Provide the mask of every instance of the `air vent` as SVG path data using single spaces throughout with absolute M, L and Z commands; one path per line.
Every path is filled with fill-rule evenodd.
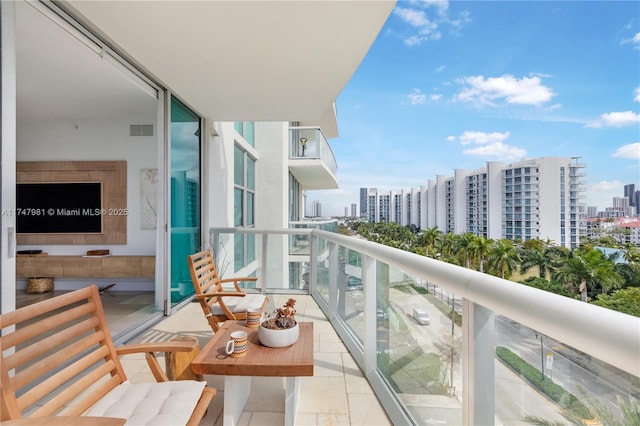
M 153 136 L 153 125 L 149 124 L 145 125 L 139 124 L 134 124 L 130 125 L 130 136 Z

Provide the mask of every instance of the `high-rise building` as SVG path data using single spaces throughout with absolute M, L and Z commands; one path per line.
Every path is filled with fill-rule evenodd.
M 356 203 L 352 203 L 351 206 L 351 217 L 357 217 L 357 205 Z
M 636 192 L 635 188 L 635 184 L 628 184 L 624 186 L 624 197 L 626 197 L 629 201 L 629 206 L 637 206 L 635 198 L 635 192 Z
M 312 217 L 322 217 L 322 211 L 321 213 L 322 208 L 321 203 L 318 201 L 316 200 L 312 202 Z
M 427 186 L 383 194 L 376 188 L 368 188 L 368 206 L 367 215 L 370 221 L 377 222 L 393 221 L 403 225 L 413 225 L 422 229 L 436 227 L 444 233 L 452 232 L 458 234 L 467 232 L 493 239 L 505 238 L 514 240 L 549 239 L 559 245 L 571 248 L 578 246 L 580 238 L 586 231 L 586 207 L 582 201 L 585 188 L 582 169 L 586 166 L 578 162 L 577 158 L 544 157 L 512 163 L 488 162 L 484 168 L 472 171 L 457 169 L 451 177 L 439 175 L 429 180 Z
M 368 203 L 368 192 L 367 188 L 360 188 L 360 216 L 362 217 L 366 217 L 367 215 L 368 207 L 367 209 Z

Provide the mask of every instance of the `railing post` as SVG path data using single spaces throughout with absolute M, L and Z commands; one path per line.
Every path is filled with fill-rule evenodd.
M 377 300 L 377 293 L 378 289 L 377 282 L 377 264 L 376 260 L 363 254 L 362 265 L 362 279 L 364 298 L 364 310 L 365 318 L 371 319 L 365 322 L 363 358 L 365 376 L 369 376 L 377 370 L 377 322 L 376 318 Z
M 309 234 L 310 243 L 309 241 L 309 260 L 310 258 L 309 267 L 308 290 L 310 295 L 314 294 L 316 290 L 317 264 L 317 250 L 318 238 L 314 234 L 312 230 Z
M 337 315 L 338 290 L 337 289 L 337 274 L 329 274 L 329 310 L 330 316 L 329 320 L 332 321 Z M 338 271 L 339 266 L 338 249 L 338 244 L 330 242 L 329 245 L 329 271 Z
M 463 316 L 462 334 L 463 338 L 463 387 L 462 391 L 463 423 L 477 425 L 495 425 L 495 345 L 494 341 L 495 331 L 495 315 L 492 311 L 464 298 L 462 302 Z
M 261 289 L 261 293 L 265 295 L 267 284 L 267 280 L 268 272 L 267 274 L 268 249 L 267 251 L 268 245 L 268 233 L 262 233 L 262 243 L 261 264 L 262 276 L 261 280 L 262 284 Z

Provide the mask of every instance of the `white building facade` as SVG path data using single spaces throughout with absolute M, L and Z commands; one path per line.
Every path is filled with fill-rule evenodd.
M 369 205 L 379 207 L 368 211 L 368 220 L 378 222 L 384 216 L 404 226 L 413 225 L 421 229 L 437 227 L 441 232 L 458 234 L 466 232 L 492 239 L 506 238 L 511 240 L 548 239 L 561 246 L 572 248 L 579 246 L 580 236 L 586 233 L 586 207 L 583 201 L 585 188 L 583 165 L 574 158 L 543 157 L 512 163 L 489 162 L 481 169 L 471 171 L 456 169 L 453 176 L 438 175 L 419 188 L 382 193 L 376 188 L 369 188 Z M 386 204 L 380 202 L 382 196 L 394 199 L 390 213 L 379 209 Z

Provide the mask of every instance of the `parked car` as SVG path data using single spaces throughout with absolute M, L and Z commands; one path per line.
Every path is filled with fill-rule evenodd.
M 381 321 L 383 322 L 388 321 L 388 315 L 386 309 L 381 308 L 377 308 L 376 314 L 377 318 L 377 321 Z
M 421 325 L 429 325 L 430 323 L 430 318 L 428 314 L 424 309 L 418 308 L 414 308 L 412 312 L 412 316 L 416 322 L 417 322 Z
M 347 276 L 347 284 L 346 291 L 362 290 L 362 281 L 360 278 L 353 276 Z

